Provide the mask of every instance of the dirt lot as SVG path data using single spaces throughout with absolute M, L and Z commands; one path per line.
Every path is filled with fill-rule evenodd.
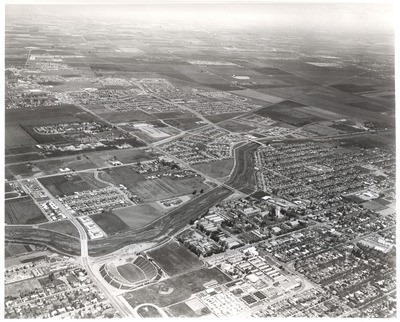
M 105 212 L 107 213 L 103 213 L 90 216 L 93 221 L 108 235 L 111 235 L 116 234 L 120 232 L 126 231 L 130 229 L 128 225 L 127 225 L 117 216 L 111 212 Z
M 229 160 L 225 160 L 213 161 L 208 163 L 200 164 L 193 165 L 194 168 L 200 171 L 205 174 L 214 178 L 222 178 L 228 176 L 232 169 L 233 165 L 233 159 L 227 159 Z
M 66 235 L 74 237 L 79 238 L 79 233 L 76 227 L 68 220 L 60 220 L 62 221 L 57 221 L 40 225 L 40 228 L 46 229 L 51 231 L 55 231 Z
M 113 210 L 113 212 L 117 217 L 123 221 L 132 229 L 137 229 L 143 227 L 162 215 L 164 213 L 154 205 L 148 204 L 141 204 L 143 205 L 132 206 Z
M 175 276 L 201 267 L 203 264 L 196 256 L 184 247 L 175 242 L 170 243 L 157 249 L 148 252 L 148 255 L 153 258 L 162 269 L 170 276 Z

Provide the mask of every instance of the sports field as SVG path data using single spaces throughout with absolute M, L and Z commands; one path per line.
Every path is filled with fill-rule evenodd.
M 160 307 L 165 307 L 185 300 L 191 297 L 192 294 L 200 292 L 206 289 L 204 284 L 213 280 L 220 285 L 231 280 L 228 276 L 224 274 L 216 268 L 209 269 L 205 268 L 201 268 L 201 269 L 183 274 L 163 281 L 154 285 L 150 285 L 131 292 L 125 293 L 123 296 L 133 308 L 141 304 L 150 303 Z
M 146 278 L 143 272 L 136 266 L 130 263 L 128 263 L 117 267 L 117 270 L 120 275 L 127 280 L 132 283 L 136 283 Z

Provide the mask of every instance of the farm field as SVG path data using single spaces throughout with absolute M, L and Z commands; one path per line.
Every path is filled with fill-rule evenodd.
M 159 266 L 163 269 L 165 273 L 172 277 L 190 271 L 200 268 L 204 264 L 195 255 L 184 247 L 179 244 L 175 242 L 170 242 L 168 244 L 146 253 L 155 260 Z
M 97 167 L 110 167 L 110 163 L 108 161 L 114 158 L 123 163 L 123 164 L 140 162 L 154 159 L 158 157 L 159 155 L 150 151 L 146 151 L 141 149 L 125 149 L 121 150 L 105 151 L 98 153 L 99 152 L 88 154 L 82 157 L 86 158 L 90 161 L 97 165 Z
M 8 224 L 35 224 L 39 223 L 48 222 L 45 216 L 38 207 L 33 200 L 29 197 L 24 197 L 5 201 L 5 222 Z
M 5 245 L 5 253 L 6 257 L 17 257 L 23 254 L 26 254 L 31 252 L 34 250 L 30 247 L 32 246 L 27 245 L 12 243 L 8 243 L 6 244 Z
M 143 204 L 139 205 L 132 206 L 116 209 L 112 211 L 117 217 L 125 223 L 132 229 L 137 229 L 141 228 L 150 223 L 161 216 L 166 212 L 162 210 L 161 211 L 161 207 L 155 204 Z
M 187 118 L 183 118 L 165 119 L 163 121 L 169 125 L 177 128 L 184 131 L 195 129 L 204 125 L 204 121 L 201 119 L 197 117 L 191 117 Z
M 216 268 L 209 269 L 203 268 L 198 270 L 186 273 L 182 275 L 170 278 L 154 285 L 147 286 L 143 288 L 130 292 L 124 294 L 124 297 L 133 308 L 141 304 L 150 303 L 161 307 L 165 307 L 188 299 L 193 294 L 205 290 L 206 288 L 204 284 L 213 280 L 221 284 L 225 283 L 231 280 L 231 279 Z M 193 278 L 194 275 L 197 278 Z
M 77 174 L 58 175 L 49 177 L 45 177 L 38 179 L 53 196 L 72 195 L 76 192 L 107 187 L 108 185 L 99 181 L 94 178 L 93 173 L 81 172 L 83 173 Z
M 118 111 L 114 111 L 101 106 L 94 107 L 89 105 L 87 107 L 99 116 L 103 118 L 112 123 L 117 123 L 131 121 L 149 121 L 156 120 L 157 118 L 147 113 L 140 110 Z
M 89 114 L 72 105 L 62 105 L 58 107 L 53 107 L 39 108 L 31 110 L 27 113 L 25 109 L 20 109 L 6 110 L 5 116 L 6 128 L 5 143 L 6 147 L 15 147 L 28 146 L 31 150 L 31 146 L 42 143 L 41 141 L 53 141 L 60 137 L 52 135 L 49 136 L 37 134 L 30 130 L 32 126 L 37 125 L 54 124 L 58 123 L 73 122 L 84 120 L 92 120 L 96 118 Z
M 150 202 L 179 196 L 189 194 L 194 190 L 199 191 L 203 189 L 205 191 L 209 189 L 207 185 L 203 183 L 203 179 L 198 177 L 188 178 L 183 178 L 173 179 L 166 177 L 143 181 L 140 185 L 135 186 L 132 190 L 133 193 L 137 195 L 144 202 Z
M 100 175 L 102 179 L 113 183 L 117 185 L 122 184 L 128 188 L 132 193 L 138 196 L 141 201 L 145 203 L 169 198 L 189 194 L 195 190 L 200 191 L 202 188 L 205 192 L 209 187 L 205 184 L 203 179 L 199 177 L 183 178 L 175 178 L 165 177 L 153 179 L 147 179 L 142 175 L 138 173 L 128 166 L 124 167 L 121 167 L 104 170 L 104 174 Z

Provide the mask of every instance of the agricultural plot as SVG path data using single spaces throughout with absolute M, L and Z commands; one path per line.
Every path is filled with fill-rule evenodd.
M 254 113 L 263 117 L 268 117 L 274 120 L 289 124 L 296 126 L 303 126 L 311 123 L 323 121 L 326 119 L 312 114 L 303 108 L 306 106 L 303 104 L 287 100 L 282 102 L 263 108 L 255 112 Z
M 154 220 L 158 218 L 164 214 L 156 205 L 148 204 L 140 204 L 142 205 L 131 206 L 123 208 L 113 210 L 113 214 L 114 214 L 121 220 L 125 223 L 132 229 L 138 229 L 143 227 L 150 223 Z
M 171 242 L 166 245 L 146 253 L 155 260 L 160 267 L 170 276 L 174 276 L 178 275 L 200 268 L 203 264 L 195 255 L 184 247 L 174 242 Z
M 206 289 L 205 285 L 207 282 L 214 281 L 219 284 L 225 283 L 231 280 L 231 279 L 216 268 L 209 269 L 203 268 L 198 270 L 186 273 L 163 281 L 157 284 L 148 286 L 131 292 L 125 293 L 124 297 L 133 308 L 141 304 L 150 303 L 161 307 L 165 307 L 185 300 L 191 297 L 195 293 L 200 292 Z
M 108 186 L 107 184 L 98 181 L 93 177 L 93 173 L 84 173 L 78 174 L 72 173 L 74 174 L 59 175 L 57 176 L 45 177 L 38 179 L 53 196 L 72 195 L 76 192 L 84 191 L 93 189 L 104 188 Z
M 5 201 L 5 222 L 8 224 L 36 224 L 40 223 L 47 222 L 47 219 L 35 203 L 30 197 L 24 197 Z
M 184 131 L 198 128 L 205 125 L 205 123 L 202 119 L 195 117 L 192 117 L 188 118 L 182 118 L 176 119 L 178 118 L 170 119 L 164 119 L 164 122 L 173 127 L 175 127 L 179 129 Z
M 17 257 L 21 255 L 29 253 L 33 251 L 32 247 L 28 245 L 19 244 L 15 243 L 8 243 L 5 245 L 5 249 L 6 257 Z
M 131 167 L 119 167 L 117 168 L 108 169 L 104 171 L 105 175 L 102 178 L 117 185 L 122 184 L 130 190 L 132 194 L 137 195 L 142 202 L 150 202 L 188 194 L 192 193 L 194 190 L 199 191 L 203 188 L 203 192 L 208 189 L 207 185 L 203 183 L 203 179 L 199 177 L 181 178 L 177 178 L 165 177 L 153 179 L 147 179 L 142 175 L 137 173 Z
M 132 193 L 136 194 L 143 202 L 148 202 L 160 200 L 192 193 L 195 189 L 197 191 L 203 190 L 204 191 L 208 189 L 207 185 L 203 183 L 203 179 L 198 177 L 178 179 L 172 179 L 167 177 L 150 180 L 142 181 L 141 184 L 136 186 L 132 189 Z
M 153 121 L 157 118 L 151 115 L 147 113 L 140 110 L 119 111 L 115 111 L 102 107 L 86 106 L 101 117 L 112 123 L 119 123 L 128 121 L 132 122 L 137 121 Z

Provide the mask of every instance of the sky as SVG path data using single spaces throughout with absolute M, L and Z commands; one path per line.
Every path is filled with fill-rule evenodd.
M 36 4 L 28 7 L 6 5 L 6 15 L 9 7 L 16 7 L 22 10 L 39 14 L 43 13 L 84 16 L 89 18 L 120 21 L 128 19 L 167 21 L 171 20 L 189 22 L 196 24 L 250 26 L 258 25 L 267 26 L 299 28 L 308 28 L 330 30 L 350 30 L 364 32 L 387 30 L 393 29 L 395 18 L 393 7 L 387 3 L 346 3 L 342 4 L 336 3 L 279 3 L 242 2 L 231 0 L 221 0 L 217 3 L 204 0 L 194 3 L 180 0 L 149 2 L 126 5 L 127 1 L 109 3 L 109 1 L 99 1 L 103 4 L 92 4 L 100 0 L 79 1 L 80 5 L 45 6 Z M 63 0 L 53 0 L 52 3 L 59 3 Z M 45 4 L 46 0 L 40 1 Z M 70 0 L 71 3 L 76 0 Z

